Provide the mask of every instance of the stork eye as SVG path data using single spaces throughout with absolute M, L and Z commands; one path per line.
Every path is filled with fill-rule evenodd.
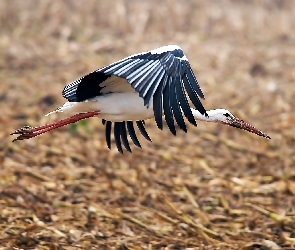
M 226 117 L 230 117 L 230 114 L 228 113 L 222 114 Z

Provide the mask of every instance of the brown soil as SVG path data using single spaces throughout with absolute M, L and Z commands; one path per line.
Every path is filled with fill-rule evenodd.
M 295 106 L 295 32 L 295 1 L 247 1 L 227 0 L 217 1 L 169 0 L 157 1 L 111 0 L 65 1 L 1 0 L 0 5 L 0 161 L 1 165 L 0 174 L 0 249 L 254 249 L 295 249 L 295 114 L 293 110 Z M 115 145 L 108 151 L 104 137 L 104 127 L 99 119 L 92 118 L 77 126 L 68 126 L 29 140 L 12 143 L 13 136 L 8 134 L 25 125 L 38 126 L 55 118 L 43 116 L 64 103 L 61 92 L 65 84 L 98 68 L 131 54 L 156 48 L 168 44 L 176 44 L 182 47 L 192 66 L 206 97 L 203 103 L 206 109 L 226 108 L 238 117 L 254 125 L 271 136 L 271 141 L 228 126 L 199 122 L 197 128 L 190 126 L 187 134 L 180 131 L 175 138 L 165 126 L 163 131 L 157 129 L 154 120 L 147 121 L 147 130 L 153 142 L 140 138 L 143 149 L 132 147 L 133 153 L 118 154 Z

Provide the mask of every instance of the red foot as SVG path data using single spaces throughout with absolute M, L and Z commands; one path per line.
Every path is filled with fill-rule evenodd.
M 34 128 L 29 126 L 24 126 L 26 127 L 21 128 L 10 134 L 10 135 L 19 134 L 21 134 L 16 138 L 11 142 L 14 142 L 18 140 L 20 140 L 29 139 L 38 135 L 39 134 L 34 135 Z

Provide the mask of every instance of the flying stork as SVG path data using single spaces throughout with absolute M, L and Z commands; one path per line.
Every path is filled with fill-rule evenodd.
M 127 137 L 127 132 L 136 146 L 141 147 L 134 129 L 134 122 L 141 133 L 147 140 L 151 140 L 145 129 L 144 120 L 154 118 L 159 129 L 163 129 L 162 115 L 164 115 L 166 123 L 172 134 L 176 135 L 175 121 L 181 130 L 188 132 L 183 116 L 192 124 L 197 126 L 195 119 L 210 122 L 225 124 L 251 132 L 270 140 L 269 136 L 244 121 L 237 118 L 226 109 L 205 110 L 199 98 L 205 99 L 203 93 L 188 61 L 181 48 L 176 45 L 168 45 L 150 51 L 132 55 L 102 68 L 96 70 L 66 85 L 62 93 L 63 97 L 68 100 L 65 104 L 47 115 L 64 111 L 70 117 L 56 122 L 37 127 L 26 126 L 10 134 L 20 134 L 13 141 L 29 139 L 49 131 L 83 119 L 96 116 L 100 118 L 105 126 L 105 135 L 108 148 L 111 148 L 111 137 L 112 123 L 116 146 L 119 152 L 123 154 L 122 142 L 127 151 L 132 152 Z M 192 103 L 196 109 L 190 107 L 187 95 Z

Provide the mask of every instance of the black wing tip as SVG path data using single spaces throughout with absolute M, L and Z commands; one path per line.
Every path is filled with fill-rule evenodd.
M 110 121 L 106 121 L 105 126 L 106 126 L 105 131 L 105 136 L 106 142 L 108 149 L 111 149 L 111 138 L 112 122 Z
M 114 133 L 115 143 L 118 150 L 122 155 L 123 153 L 122 147 L 121 143 L 120 132 L 120 127 L 119 123 L 115 122 L 114 125 Z
M 136 147 L 142 148 L 142 147 L 136 135 L 132 121 L 125 121 L 123 122 L 114 122 L 114 128 L 113 126 L 114 132 L 114 138 L 117 149 L 120 154 L 124 154 L 124 151 L 122 145 L 123 144 L 126 149 L 126 151 L 132 153 L 132 150 L 128 141 L 127 136 L 127 131 L 133 142 Z M 102 122 L 106 127 L 105 134 L 107 146 L 110 150 L 111 148 L 111 137 L 112 123 L 111 121 L 107 121 L 103 119 Z M 140 132 L 145 138 L 147 140 L 151 142 L 153 142 L 152 141 L 145 129 L 145 121 L 143 120 L 140 120 L 136 121 L 138 128 Z M 126 125 L 127 123 L 127 127 L 126 129 Z
M 127 129 L 130 137 L 133 142 L 137 147 L 142 148 L 140 143 L 137 137 L 134 129 L 133 122 L 131 121 L 127 121 Z
M 152 140 L 149 136 L 148 134 L 148 137 L 144 137 L 149 141 L 152 142 Z
M 156 123 L 157 127 L 161 130 L 163 130 L 163 123 L 161 123 L 159 124 L 156 120 Z
M 196 80 L 198 88 L 198 91 L 195 90 L 200 98 L 204 100 L 205 100 L 205 96 L 201 88 L 197 79 Z
M 140 121 L 136 121 L 137 126 L 140 132 L 145 138 L 147 140 L 152 142 L 152 141 L 145 129 L 144 124 L 145 124 L 144 120 L 138 120 Z
M 174 131 L 169 128 L 170 132 L 175 136 L 177 135 L 177 133 L 175 129 Z
M 123 144 L 127 151 L 132 153 L 132 151 L 129 144 L 127 136 L 126 126 L 126 122 L 124 121 L 122 122 L 120 122 L 120 131 L 121 139 L 123 143 Z

